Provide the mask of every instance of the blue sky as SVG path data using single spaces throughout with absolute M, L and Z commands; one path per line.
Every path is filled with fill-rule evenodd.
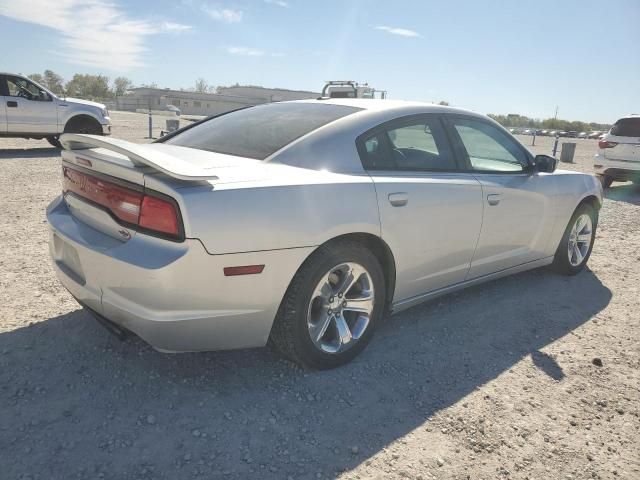
M 582 1 L 537 0 L 533 2 L 486 0 L 415 1 L 333 0 L 318 1 L 290 0 L 53 0 L 0 0 L 0 44 L 5 45 L 0 60 L 0 70 L 29 74 L 50 68 L 68 79 L 76 72 L 105 74 L 112 78 L 123 74 L 138 84 L 155 82 L 162 87 L 192 87 L 199 76 L 216 86 L 236 83 L 318 91 L 327 79 L 353 79 L 387 91 L 393 99 L 440 101 L 486 113 L 519 113 L 538 118 L 553 116 L 556 104 L 562 119 L 609 122 L 624 114 L 640 112 L 640 0 Z

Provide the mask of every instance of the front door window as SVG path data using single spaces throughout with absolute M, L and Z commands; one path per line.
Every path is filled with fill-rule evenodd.
M 8 96 L 25 98 L 34 101 L 47 101 L 51 100 L 50 96 L 43 90 L 33 83 L 21 77 L 7 76 L 6 79 L 7 82 Z

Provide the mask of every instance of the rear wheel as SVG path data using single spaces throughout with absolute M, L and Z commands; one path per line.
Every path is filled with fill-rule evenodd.
M 61 143 L 59 142 L 59 138 L 56 136 L 52 136 L 50 137 L 46 137 L 46 139 L 52 146 L 57 148 L 61 148 Z
M 556 270 L 560 273 L 568 275 L 574 275 L 580 272 L 586 264 L 591 254 L 595 238 L 598 218 L 598 214 L 594 208 L 588 204 L 584 203 L 577 208 L 565 230 L 565 232 L 556 251 L 553 264 Z
M 77 117 L 69 120 L 65 126 L 64 133 L 75 133 L 97 135 L 103 135 L 102 127 L 95 119 L 88 117 Z
M 311 369 L 329 369 L 342 365 L 352 360 L 366 347 L 383 315 L 386 294 L 383 270 L 377 259 L 372 253 L 355 242 L 346 241 L 321 247 L 304 263 L 293 279 L 282 302 L 270 336 L 270 341 L 280 353 L 297 363 Z

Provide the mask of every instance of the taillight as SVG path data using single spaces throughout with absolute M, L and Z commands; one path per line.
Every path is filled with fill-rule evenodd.
M 63 194 L 72 193 L 89 201 L 105 209 L 119 222 L 134 229 L 138 227 L 143 230 L 176 240 L 181 240 L 182 233 L 179 210 L 177 204 L 170 198 L 158 193 L 146 191 L 141 187 L 123 182 L 116 183 L 95 175 L 90 174 L 71 168 L 63 167 Z
M 604 149 L 611 148 L 615 147 L 618 143 L 616 142 L 612 142 L 605 140 L 599 140 L 598 144 L 600 149 Z
M 177 238 L 180 234 L 180 225 L 176 206 L 171 202 L 154 196 L 144 195 L 140 211 L 139 225 L 143 228 L 168 234 Z

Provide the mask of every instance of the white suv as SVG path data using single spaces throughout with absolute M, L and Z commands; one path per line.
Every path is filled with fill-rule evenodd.
M 21 75 L 0 72 L 0 137 L 15 137 L 41 139 L 45 138 L 53 145 L 59 147 L 58 136 L 63 133 L 84 133 L 100 135 L 109 135 L 111 131 L 111 124 L 108 110 L 103 104 L 79 99 L 67 98 L 60 98 L 44 87 Z
M 599 142 L 599 150 L 594 159 L 594 169 L 604 188 L 608 188 L 613 181 L 632 181 L 636 184 L 640 183 L 640 115 L 634 114 L 619 119 L 612 127 L 609 132 L 604 135 Z

